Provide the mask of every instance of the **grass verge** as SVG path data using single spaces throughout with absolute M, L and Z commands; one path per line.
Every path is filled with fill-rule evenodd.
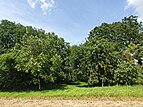
M 125 97 L 132 98 L 143 98 L 143 87 L 142 85 L 128 86 L 120 86 L 96 87 L 85 87 L 81 84 L 79 85 L 64 85 L 63 88 L 52 89 L 48 90 L 35 91 L 31 91 L 13 92 L 0 92 L 0 98 L 49 98 L 55 97 L 64 98 L 74 98 L 95 97 L 99 98 L 104 97 L 112 97 L 121 98 Z

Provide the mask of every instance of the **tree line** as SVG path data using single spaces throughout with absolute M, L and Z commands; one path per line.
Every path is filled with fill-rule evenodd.
M 84 82 L 88 83 L 88 86 L 103 86 L 122 85 L 126 85 L 143 84 L 143 30 L 142 23 L 137 21 L 138 16 L 130 16 L 122 19 L 122 21 L 110 23 L 103 23 L 91 30 L 84 44 L 76 45 L 71 45 L 62 38 L 58 37 L 55 33 L 47 33 L 43 30 L 34 28 L 30 26 L 24 26 L 20 24 L 16 24 L 15 22 L 11 22 L 7 20 L 2 20 L 0 24 L 0 90 L 10 89 L 11 90 L 36 87 L 39 89 L 41 89 L 50 84 L 72 84 L 78 82 Z

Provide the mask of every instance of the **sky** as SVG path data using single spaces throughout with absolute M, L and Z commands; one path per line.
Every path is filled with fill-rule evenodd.
M 109 23 L 115 22 L 117 21 L 121 21 L 124 17 L 132 15 L 137 15 L 139 21 L 143 21 L 143 0 L 0 0 L 0 20 L 6 19 L 18 23 L 20 23 L 26 26 L 32 26 L 36 28 L 41 28 L 45 30 L 47 32 L 53 32 L 60 37 L 64 38 L 66 42 L 68 42 L 73 45 L 74 44 L 78 44 L 83 43 L 88 36 L 89 33 L 94 27 L 99 26 L 104 22 Z

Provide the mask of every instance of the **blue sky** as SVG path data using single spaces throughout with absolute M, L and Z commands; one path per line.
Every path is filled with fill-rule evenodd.
M 58 36 L 63 38 L 68 42 L 72 44 L 78 44 L 84 42 L 89 33 L 95 26 L 99 26 L 102 22 L 111 23 L 117 21 L 121 21 L 122 18 L 126 16 L 134 15 L 138 15 L 139 17 L 139 21 L 142 21 L 143 17 L 143 0 L 0 0 L 0 20 L 5 19 L 7 19 L 11 21 L 15 21 L 16 23 L 20 23 L 24 25 L 30 25 L 37 28 L 41 28 L 45 30 L 47 32 L 55 32 Z

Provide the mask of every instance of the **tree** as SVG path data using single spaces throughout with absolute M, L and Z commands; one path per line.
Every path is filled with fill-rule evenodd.
M 129 44 L 133 43 L 133 44 L 137 45 L 139 43 L 141 46 L 143 43 L 142 39 L 143 37 L 143 32 L 142 24 L 137 21 L 137 17 L 135 16 L 128 16 L 130 17 L 126 17 L 121 21 L 123 22 L 115 22 L 111 24 L 104 23 L 103 22 L 101 26 L 96 27 L 91 31 L 87 40 L 84 45 L 91 49 L 92 50 L 88 56 L 90 56 L 88 60 L 89 61 L 90 61 L 88 65 L 89 65 L 90 70 L 88 71 L 91 71 L 89 77 L 95 78 L 96 80 L 94 84 L 100 83 L 99 84 L 101 85 L 102 83 L 102 86 L 106 84 L 107 85 L 114 84 L 115 80 L 114 77 L 115 69 L 119 66 L 117 66 L 119 63 L 124 61 L 125 59 L 124 55 L 129 56 L 126 51 L 128 51 Z M 136 57 L 136 58 L 141 59 L 142 53 L 140 52 Z M 137 50 L 134 51 L 137 53 Z M 122 57 L 122 53 L 124 54 Z M 98 76 L 98 80 L 97 82 L 97 78 Z M 92 79 L 89 80 L 92 81 Z M 134 48 L 136 47 L 131 47 Z
M 0 89 L 9 90 L 7 89 L 11 90 L 22 89 L 26 88 L 30 85 L 29 80 L 31 80 L 31 75 L 29 73 L 19 72 L 18 72 L 15 67 L 16 65 L 15 54 L 14 52 L 11 52 L 7 53 L 0 55 Z
M 117 44 L 112 42 L 108 42 L 108 41 L 104 39 L 98 40 L 94 39 L 91 41 L 87 41 L 85 45 L 89 48 L 90 48 L 90 52 L 91 51 L 87 56 L 89 56 L 88 61 L 90 61 L 89 66 L 89 80 L 91 81 L 90 77 L 94 77 L 94 79 L 96 74 L 97 83 L 95 83 L 102 86 L 107 85 L 113 85 L 114 83 L 114 78 L 113 80 L 114 74 L 114 70 L 116 69 L 117 65 L 120 60 L 120 55 L 118 51 L 116 51 L 116 46 Z M 93 43 L 94 41 L 94 45 Z
M 130 17 L 126 17 L 121 21 L 123 22 L 115 22 L 111 24 L 104 23 L 100 26 L 94 28 L 90 33 L 88 39 L 89 41 L 93 39 L 94 38 L 96 38 L 98 40 L 103 39 L 103 38 L 107 40 L 108 41 L 112 42 L 116 42 L 118 45 L 117 49 L 119 49 L 119 51 L 125 50 L 127 47 L 131 42 L 135 44 L 143 44 L 143 40 L 142 42 L 143 37 L 142 30 L 143 32 L 142 24 L 137 21 L 137 16 L 128 16 Z
M 58 73 L 62 71 L 62 65 L 63 59 L 62 61 L 61 51 L 64 49 L 60 46 L 63 45 L 64 45 L 64 43 L 63 39 L 61 39 L 57 38 L 57 36 L 50 33 L 47 35 L 39 37 L 35 36 L 29 36 L 29 38 L 26 34 L 23 38 L 19 49 L 19 44 L 17 44 L 17 46 L 15 48 L 18 54 L 17 55 L 17 60 L 16 58 L 17 63 L 16 67 L 18 71 L 21 71 L 29 73 L 33 76 L 32 82 L 35 84 L 38 84 L 39 89 L 41 89 L 41 83 L 44 82 L 54 82 L 57 78 Z
M 123 61 L 125 62 L 121 62 L 118 66 L 118 67 L 115 71 L 114 77 L 116 81 L 116 84 L 127 85 L 132 85 L 136 83 L 138 78 L 138 70 L 134 63 L 133 62 L 129 62 Z
M 136 71 L 138 74 L 137 78 L 136 83 L 143 84 L 143 56 L 142 58 L 143 54 L 143 46 L 140 44 L 136 44 L 130 43 L 127 49 L 123 52 L 124 60 L 125 61 L 129 62 L 133 62 L 135 67 L 136 67 Z

